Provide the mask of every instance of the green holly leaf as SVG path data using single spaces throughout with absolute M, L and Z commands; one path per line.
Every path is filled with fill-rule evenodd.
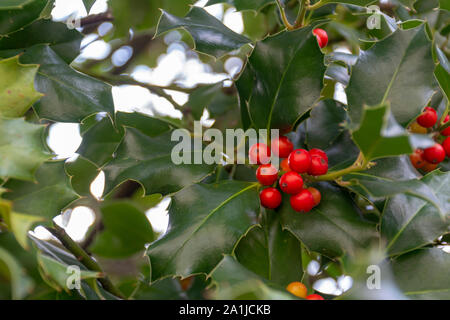
M 450 299 L 450 268 L 447 267 L 450 265 L 450 254 L 439 248 L 423 248 L 400 256 L 392 261 L 392 267 L 397 284 L 404 292 L 406 296 L 412 299 L 422 299 L 445 300 Z
M 32 290 L 34 286 L 33 280 L 27 275 L 26 275 L 22 266 L 18 260 L 16 260 L 15 256 L 10 253 L 5 249 L 0 246 L 0 276 L 7 279 L 11 284 L 11 298 L 14 300 L 20 300 L 24 298 L 29 295 Z
M 96 1 L 97 0 L 83 0 L 83 3 L 85 7 L 87 12 L 89 13 L 90 10 Z
M 375 159 L 412 153 L 416 147 L 427 147 L 434 144 L 433 140 L 429 137 L 425 135 L 411 135 L 402 127 L 396 122 L 391 113 L 388 105 L 381 105 L 377 107 L 365 107 L 359 128 L 352 132 L 352 137 L 355 142 L 363 154 L 366 161 L 371 161 Z
M 144 213 L 138 209 L 131 203 L 123 201 L 103 205 L 101 209 L 102 217 L 102 222 L 104 226 L 103 230 L 96 238 L 89 250 L 93 253 L 106 258 L 124 258 L 145 250 L 145 244 L 149 243 L 155 240 L 155 235 L 149 222 Z
M 220 21 L 208 13 L 203 9 L 199 7 L 193 6 L 184 18 L 179 18 L 163 10 L 157 29 L 156 36 L 171 30 L 179 28 L 183 28 L 187 30 L 194 39 L 195 45 L 195 50 L 218 58 L 231 51 L 238 49 L 244 45 L 251 42 L 251 40 L 235 32 L 228 28 Z
M 220 261 L 224 254 L 232 254 L 236 244 L 251 227 L 260 207 L 257 190 L 257 184 L 234 181 L 225 181 L 217 184 L 195 184 L 180 191 L 173 197 L 169 212 L 169 228 L 163 237 L 151 244 L 147 251 L 151 265 L 151 279 L 155 280 L 173 275 L 185 277 L 199 273 L 208 274 Z
M 373 3 L 378 2 L 375 0 L 321 0 L 321 3 L 326 4 L 331 3 L 335 3 L 348 4 L 360 6 L 366 6 Z
M 47 8 L 53 5 L 54 0 L 7 0 L 0 3 L 0 35 L 6 35 L 20 29 L 38 19 L 45 13 Z
M 13 201 L 13 211 L 25 214 L 45 218 L 47 222 L 51 222 L 54 217 L 60 214 L 62 210 L 79 197 L 73 189 L 70 183 L 70 179 L 65 170 L 64 161 L 51 161 L 43 164 L 36 172 L 36 181 L 32 182 L 15 180 L 9 180 L 4 186 L 8 191 L 1 196 L 5 199 Z
M 359 210 L 355 206 L 349 195 L 344 191 L 327 183 L 322 183 L 316 186 L 323 196 L 320 204 L 309 212 L 305 214 L 296 212 L 291 208 L 288 195 L 283 198 L 283 202 L 279 210 L 281 217 L 283 228 L 288 230 L 293 234 L 305 245 L 308 250 L 320 253 L 328 257 L 333 258 L 341 256 L 345 253 L 354 256 L 358 250 L 364 249 L 370 247 L 378 238 L 375 224 L 366 221 L 361 218 Z
M 260 226 L 252 228 L 249 232 L 239 243 L 235 251 L 236 258 L 241 264 L 261 277 L 270 281 L 283 287 L 294 281 L 298 281 L 303 278 L 301 243 L 289 232 L 282 229 L 279 216 L 275 211 L 266 211 L 263 215 L 263 220 Z
M 387 247 L 389 255 L 398 255 L 424 246 L 432 242 L 447 231 L 450 225 L 450 193 L 448 187 L 450 180 L 450 173 L 444 173 L 435 171 L 423 177 L 422 182 L 434 191 L 442 206 L 442 214 L 435 205 L 419 197 L 408 194 L 399 194 L 389 198 L 385 206 L 381 222 L 381 234 L 387 243 Z
M 435 69 L 434 74 L 438 82 L 440 87 L 447 98 L 450 102 L 450 64 L 445 54 L 438 48 L 436 48 L 437 56 L 439 60 L 439 64 L 437 65 Z
M 290 129 L 311 107 L 319 99 L 322 88 L 325 69 L 323 62 L 324 56 L 320 50 L 315 37 L 312 33 L 312 27 L 307 27 L 294 31 L 286 31 L 258 42 L 249 59 L 246 68 L 250 68 L 249 72 L 251 76 L 247 78 L 255 83 L 245 85 L 252 88 L 251 95 L 246 100 L 252 121 L 259 128 L 271 128 Z
M 0 116 L 10 118 L 23 116 L 34 103 L 43 96 L 43 95 L 35 90 L 34 86 L 34 82 L 39 66 L 30 64 L 24 65 L 19 62 L 19 57 L 17 56 L 4 60 L 0 60 L 0 73 L 2 76 L 0 80 Z
M 226 254 L 210 275 L 213 283 L 216 287 L 213 297 L 220 300 L 297 300 L 297 298 L 290 294 L 282 288 L 267 282 L 267 281 L 251 271 L 247 269 L 231 256 L 227 255 Z
M 431 44 L 426 31 L 426 24 L 407 30 L 398 29 L 391 35 L 376 43 L 368 51 L 362 51 L 356 64 L 352 69 L 352 75 L 346 91 L 348 99 L 349 115 L 355 128 L 361 123 L 364 113 L 364 106 L 376 106 L 389 102 L 394 116 L 400 124 L 405 125 L 414 119 L 421 111 L 433 94 L 433 78 L 434 64 L 431 51 Z
M 34 174 L 38 167 L 45 161 L 51 157 L 50 153 L 48 152 L 43 139 L 45 128 L 44 126 L 32 124 L 27 122 L 22 119 L 0 119 L 0 176 L 2 179 L 11 178 L 34 181 Z
M 176 164 L 172 161 L 172 153 L 179 142 L 171 140 L 172 131 L 166 131 L 170 128 L 167 123 L 161 120 L 137 114 L 128 114 L 127 117 L 133 117 L 138 122 L 129 122 L 131 126 L 126 127 L 125 134 L 115 153 L 115 158 L 103 167 L 105 175 L 105 195 L 110 193 L 116 186 L 127 180 L 132 180 L 140 182 L 144 188 L 147 195 L 155 193 L 168 194 L 202 180 L 214 171 L 214 165 L 200 164 L 190 164 L 186 163 Z M 202 149 L 196 148 L 196 142 L 191 140 L 186 130 L 186 137 L 191 143 L 191 148 L 183 153 L 193 163 L 194 158 L 202 155 Z M 118 122 L 125 121 L 119 119 Z
M 439 0 L 440 9 L 441 9 L 445 10 L 450 11 L 450 3 L 446 0 Z
M 61 122 L 80 122 L 90 115 L 101 112 L 106 112 L 113 116 L 114 108 L 111 86 L 103 82 L 79 73 L 66 64 L 64 60 L 60 57 L 47 45 L 37 45 L 30 48 L 21 56 L 20 61 L 23 63 L 32 63 L 41 64 L 35 82 L 36 89 L 46 95 L 34 106 L 34 108 L 39 117 Z
M 237 11 L 251 10 L 258 11 L 269 4 L 274 3 L 276 2 L 273 0 L 219 0 L 209 0 L 206 4 L 205 6 L 208 6 L 220 3 L 226 3 L 235 7 Z
M 0 57 L 10 57 L 23 52 L 28 48 L 38 44 L 48 44 L 53 51 L 67 63 L 71 63 L 78 55 L 80 51 L 80 46 L 83 35 L 75 29 L 69 30 L 65 24 L 60 22 L 55 22 L 51 20 L 38 20 L 30 25 L 13 33 L 10 34 L 6 37 L 0 37 Z
M 65 168 L 67 173 L 70 177 L 70 181 L 72 186 L 76 193 L 82 196 L 91 196 L 90 186 L 95 179 L 99 173 L 97 166 L 88 160 L 82 157 L 83 156 L 79 156 L 75 159 L 69 159 L 65 164 Z

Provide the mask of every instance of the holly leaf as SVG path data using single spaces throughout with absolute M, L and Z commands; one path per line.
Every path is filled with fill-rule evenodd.
M 90 188 L 92 183 L 99 174 L 97 166 L 88 160 L 78 155 L 75 159 L 70 159 L 66 161 L 65 166 L 66 171 L 70 178 L 71 185 L 74 190 L 78 194 L 82 196 L 91 196 Z
M 172 160 L 172 153 L 179 142 L 171 140 L 172 132 L 166 130 L 171 128 L 161 120 L 139 115 L 127 115 L 139 121 L 134 123 L 132 127 L 127 125 L 123 139 L 115 153 L 115 158 L 102 168 L 105 174 L 105 195 L 110 193 L 116 186 L 127 180 L 139 181 L 145 189 L 145 194 L 161 193 L 166 194 L 177 191 L 196 182 L 200 181 L 213 172 L 215 166 L 204 164 L 192 164 L 197 156 L 202 156 L 202 149 L 196 147 L 198 141 L 192 141 L 187 131 L 182 131 L 186 134 L 182 138 L 190 143 L 191 148 L 183 151 L 183 157 L 187 157 L 190 163 L 175 164 Z
M 226 254 L 210 275 L 213 283 L 216 287 L 214 294 L 214 298 L 221 300 L 297 300 L 297 298 L 290 294 L 282 288 L 267 282 L 267 281 L 251 271 L 247 269 L 231 256 L 227 255 Z
M 1 196 L 5 199 L 13 201 L 13 211 L 44 218 L 47 222 L 51 222 L 54 217 L 60 214 L 62 210 L 79 197 L 72 188 L 69 177 L 65 172 L 64 161 L 51 161 L 43 164 L 36 172 L 36 181 L 32 182 L 15 180 L 9 180 L 4 186 L 8 191 Z
M 303 277 L 301 243 L 289 232 L 282 229 L 279 216 L 276 212 L 267 210 L 263 215 L 263 220 L 260 226 L 252 228 L 244 238 L 239 243 L 235 251 L 235 255 L 238 261 L 248 269 L 259 275 L 259 276 L 283 287 L 294 281 L 297 281 Z
M 193 6 L 184 18 L 180 18 L 169 13 L 163 10 L 157 29 L 156 36 L 171 30 L 179 28 L 184 28 L 190 33 L 194 40 L 195 44 L 195 50 L 218 58 L 231 51 L 238 49 L 244 45 L 251 42 L 251 40 L 235 32 L 228 28 L 220 21 L 200 7 Z
M 20 29 L 38 19 L 45 12 L 48 7 L 53 5 L 54 0 L 8 0 L 0 2 L 0 35 L 6 35 Z
M 358 250 L 368 248 L 374 241 L 378 241 L 378 237 L 375 224 L 366 221 L 362 219 L 359 211 L 348 194 L 341 189 L 335 187 L 328 183 L 322 183 L 315 186 L 322 193 L 322 199 L 320 204 L 309 212 L 305 214 L 296 212 L 291 208 L 288 196 L 284 196 L 282 205 L 279 209 L 283 228 L 288 230 L 293 234 L 305 245 L 308 250 L 320 253 L 328 257 L 333 258 L 341 256 L 345 253 L 354 256 Z
M 220 3 L 226 3 L 235 7 L 237 11 L 251 10 L 258 11 L 269 4 L 274 3 L 276 2 L 273 0 L 219 0 L 209 0 L 206 4 L 205 6 L 208 6 Z
M 147 251 L 151 265 L 151 281 L 174 275 L 184 278 L 193 274 L 203 273 L 208 274 L 222 259 L 223 254 L 232 254 L 236 244 L 251 227 L 260 207 L 257 190 L 257 184 L 234 181 L 224 181 L 217 184 L 196 184 L 183 189 L 174 196 L 169 211 L 169 227 L 164 236 L 150 245 Z
M 5 249 L 0 246 L 0 275 L 8 280 L 11 284 L 11 298 L 14 300 L 20 300 L 24 298 L 29 295 L 32 290 L 34 286 L 33 280 L 28 276 L 26 275 L 22 266 L 19 261 L 16 260 L 15 256 L 10 253 Z
M 330 3 L 335 3 L 348 4 L 360 6 L 366 6 L 373 3 L 378 2 L 375 0 L 321 0 L 321 3 L 327 4 Z
M 96 238 L 89 250 L 93 253 L 106 258 L 124 258 L 145 250 L 145 244 L 149 243 L 155 240 L 155 235 L 149 222 L 144 213 L 129 202 L 124 201 L 122 202 L 116 202 L 103 205 L 101 209 L 102 217 L 102 222 L 104 226 L 103 230 Z
M 251 95 L 246 99 L 251 119 L 257 128 L 272 128 L 289 129 L 293 127 L 297 120 L 303 116 L 319 98 L 323 85 L 323 80 L 325 69 L 323 62 L 324 56 L 320 50 L 315 37 L 312 33 L 312 27 L 307 27 L 290 32 L 286 31 L 265 39 L 257 43 L 248 61 L 246 68 L 250 68 L 252 76 L 247 78 L 254 81 L 253 85 L 246 85 L 252 88 Z
M 422 299 L 445 300 L 450 299 L 450 270 L 448 267 L 450 264 L 450 254 L 439 248 L 423 248 L 400 256 L 392 261 L 392 267 L 398 286 L 403 290 L 405 295 L 412 299 Z
M 90 10 L 96 1 L 97 0 L 83 0 L 83 3 L 85 7 L 87 12 L 89 13 Z
M 436 48 L 437 56 L 439 60 L 439 64 L 437 65 L 435 69 L 434 74 L 438 82 L 440 87 L 447 98 L 447 100 L 450 100 L 450 64 L 447 58 L 443 52 L 438 48 Z
M 68 29 L 66 24 L 49 20 L 41 19 L 24 28 L 12 33 L 5 37 L 0 37 L 0 57 L 10 57 L 23 52 L 28 48 L 40 44 L 46 44 L 67 63 L 71 63 L 78 55 L 80 51 L 80 46 L 83 35 L 75 29 L 71 30 Z
M 444 0 L 439 0 L 440 9 L 441 9 L 445 10 L 450 11 L 450 3 L 448 1 Z
M 387 250 L 390 255 L 398 255 L 424 246 L 432 242 L 447 231 L 450 225 L 450 193 L 448 187 L 450 180 L 450 173 L 444 173 L 435 171 L 423 177 L 422 182 L 434 191 L 442 206 L 441 211 L 435 206 L 429 202 L 419 197 L 408 194 L 399 194 L 389 198 L 385 206 L 381 222 L 381 234 L 387 243 Z
M 37 65 L 24 65 L 19 62 L 19 57 L 16 56 L 11 58 L 3 60 L 0 60 L 0 72 L 3 76 L 0 80 L 0 116 L 12 118 L 23 116 L 30 107 L 39 99 L 43 96 L 43 95 L 35 90 L 34 86 L 34 82 L 39 66 Z
M 362 120 L 364 113 L 364 106 L 377 106 L 389 102 L 394 116 L 400 124 L 406 125 L 418 115 L 429 100 L 433 93 L 433 78 L 434 64 L 431 52 L 431 44 L 426 31 L 426 25 L 422 24 L 418 27 L 406 30 L 399 29 L 384 39 L 375 43 L 369 50 L 361 52 L 356 64 L 352 69 L 352 75 L 346 91 L 348 99 L 349 114 L 354 127 L 358 127 Z
M 43 139 L 45 128 L 44 126 L 32 124 L 27 122 L 22 119 L 4 119 L 0 118 L 0 175 L 1 179 L 12 178 L 32 181 L 36 170 L 42 163 L 51 157 L 44 143 Z
M 74 70 L 47 45 L 37 45 L 28 49 L 26 53 L 22 55 L 20 61 L 23 63 L 32 63 L 41 64 L 35 82 L 36 89 L 46 95 L 34 106 L 34 108 L 39 117 L 61 122 L 80 122 L 90 115 L 101 112 L 107 112 L 111 117 L 114 113 L 114 107 L 111 89 L 111 86 L 103 82 L 80 73 Z

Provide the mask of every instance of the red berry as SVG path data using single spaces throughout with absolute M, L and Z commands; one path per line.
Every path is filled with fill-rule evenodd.
M 310 156 L 316 155 L 321 157 L 325 159 L 328 163 L 328 158 L 326 153 L 323 150 L 315 148 L 309 151 Z
M 437 115 L 436 111 L 432 108 L 430 107 L 426 107 L 422 114 L 417 118 L 417 123 L 421 126 L 427 128 L 433 127 L 436 124 L 437 120 Z
M 281 170 L 285 172 L 287 172 L 291 171 L 291 170 L 288 163 L 288 159 L 286 158 L 284 159 L 283 159 L 280 165 L 281 166 Z
M 427 173 L 435 170 L 438 166 L 438 164 L 433 164 L 426 161 L 425 161 L 424 165 L 421 169 L 422 171 L 427 172 Z
M 442 145 L 444 149 L 447 156 L 448 157 L 450 157 L 450 137 L 449 137 L 445 139 Z
M 295 211 L 300 212 L 309 212 L 315 205 L 314 199 L 312 193 L 306 189 L 303 189 L 301 192 L 295 195 L 291 196 L 290 201 L 291 206 Z
M 309 295 L 305 298 L 308 300 L 323 300 L 325 299 L 321 296 L 317 294 L 313 294 Z
M 447 127 L 447 128 L 441 131 L 441 135 L 446 136 L 450 136 L 450 127 Z M 444 123 L 446 123 L 450 120 L 450 116 L 448 115 L 447 115 L 444 121 Z
M 315 155 L 311 157 L 311 163 L 310 167 L 308 171 L 308 174 L 314 176 L 318 176 L 326 174 L 328 171 L 328 164 L 326 160 L 320 156 Z
M 270 149 L 266 144 L 262 143 L 257 143 L 252 146 L 249 151 L 249 159 L 251 164 L 258 164 L 258 165 L 262 164 L 266 164 L 270 162 L 270 159 L 271 153 Z
M 272 152 L 281 158 L 287 158 L 291 152 L 292 152 L 294 147 L 292 142 L 287 137 L 283 136 L 282 136 L 277 139 L 272 140 L 271 143 Z
M 424 154 L 423 156 L 426 161 L 433 164 L 441 163 L 445 158 L 445 153 L 446 153 L 443 146 L 437 143 L 435 145 L 429 148 L 425 149 Z
M 417 169 L 423 168 L 426 163 L 425 159 L 423 157 L 424 151 L 420 149 L 416 149 L 414 153 L 409 156 L 410 158 L 411 164 Z
M 273 165 L 269 164 L 264 164 L 259 166 L 256 172 L 256 176 L 258 181 L 263 185 L 267 186 L 271 185 L 277 180 L 278 176 L 278 170 Z
M 313 33 L 316 37 L 320 48 L 324 48 L 327 45 L 328 41 L 328 36 L 325 30 L 324 30 L 320 28 L 317 28 L 313 30 Z
M 260 199 L 261 203 L 265 208 L 274 209 L 278 207 L 281 203 L 282 199 L 281 193 L 275 188 L 270 187 L 261 191 L 260 195 Z
M 293 171 L 291 171 L 286 173 L 281 177 L 279 181 L 279 185 L 282 191 L 288 194 L 296 194 L 300 192 L 303 188 L 303 180 L 301 176 L 297 173 Z
M 288 158 L 289 167 L 294 171 L 300 173 L 306 173 L 308 170 L 310 166 L 311 162 L 311 157 L 308 151 L 303 149 L 297 149 L 292 152 L 291 153 Z
M 316 207 L 321 201 L 321 195 L 320 191 L 315 188 L 311 187 L 310 187 L 306 189 L 309 191 L 310 191 L 313 197 L 315 205 Z

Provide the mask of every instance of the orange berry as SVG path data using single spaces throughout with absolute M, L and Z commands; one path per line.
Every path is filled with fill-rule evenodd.
M 286 288 L 287 291 L 296 296 L 303 299 L 307 297 L 307 289 L 305 285 L 303 283 L 299 282 L 295 281 L 297 282 L 291 282 Z

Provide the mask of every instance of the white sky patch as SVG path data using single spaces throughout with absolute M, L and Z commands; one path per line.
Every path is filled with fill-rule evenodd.
M 64 223 L 62 214 L 54 218 L 54 222 L 66 230 L 67 234 L 75 241 L 80 241 L 84 239 L 85 235 L 89 228 L 95 221 L 95 214 L 92 209 L 87 207 L 81 206 L 73 209 L 70 215 L 70 218 L 67 225 Z
M 241 12 L 237 12 L 235 8 L 229 8 L 225 13 L 224 17 L 223 22 L 226 26 L 232 30 L 237 33 L 242 33 L 244 30 L 244 26 Z
M 88 59 L 97 60 L 102 60 L 106 58 L 110 53 L 111 51 L 111 47 L 109 44 L 102 40 L 96 40 L 87 45 L 82 51 L 79 57 L 78 56 L 76 62 L 77 62 Z M 83 49 L 83 42 L 81 46 Z M 87 36 L 85 39 L 88 38 Z
M 53 150 L 56 155 L 56 159 L 62 159 L 69 158 L 73 156 L 80 145 L 82 141 L 79 130 L 79 124 L 69 123 L 56 123 L 50 126 L 49 135 L 47 141 L 48 146 Z
M 97 199 L 100 200 L 103 194 L 105 185 L 105 175 L 103 171 L 100 171 L 100 173 L 98 175 L 91 184 L 90 187 L 90 191 L 93 196 Z
M 159 204 L 153 208 L 149 209 L 146 213 L 146 215 L 150 222 L 152 226 L 154 231 L 163 234 L 167 230 L 169 219 L 168 212 L 168 208 L 171 202 L 171 198 L 166 196 Z

